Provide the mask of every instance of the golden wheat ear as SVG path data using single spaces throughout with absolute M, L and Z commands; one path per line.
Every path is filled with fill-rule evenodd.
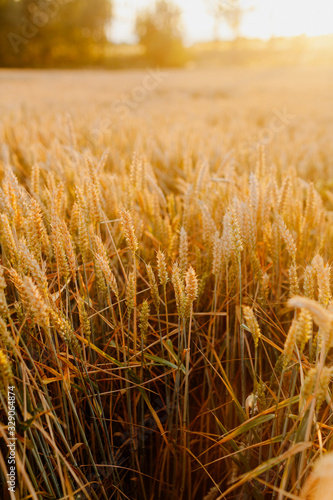
M 333 452 L 326 454 L 317 460 L 310 475 L 305 483 L 300 496 L 301 500 L 332 500 L 333 496 Z

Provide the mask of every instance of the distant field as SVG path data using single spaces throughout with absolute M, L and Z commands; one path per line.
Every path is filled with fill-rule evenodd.
M 315 485 L 332 448 L 333 310 L 331 272 L 333 257 L 333 69 L 305 68 L 245 69 L 232 68 L 215 70 L 71 71 L 0 70 L 0 481 L 5 499 L 9 436 L 15 436 L 16 470 L 16 499 L 170 500 L 271 499 L 297 498 L 302 489 Z M 323 454 L 322 460 L 311 474 L 311 466 Z
M 119 163 L 128 161 L 135 149 L 154 159 L 158 156 L 159 163 L 167 167 L 173 160 L 177 165 L 185 155 L 208 160 L 211 168 L 215 170 L 227 155 L 248 165 L 255 161 L 259 142 L 266 146 L 268 156 L 277 166 L 286 168 L 292 165 L 315 176 L 314 171 L 328 172 L 332 165 L 333 93 L 333 69 L 228 69 L 223 70 L 170 70 L 163 72 L 153 89 L 144 89 L 147 71 L 20 71 L 10 70 L 0 72 L 0 105 L 2 130 L 7 127 L 25 130 L 18 147 L 33 146 L 41 138 L 36 136 L 36 126 L 31 126 L 36 115 L 46 138 L 49 152 L 58 141 L 67 141 L 66 115 L 71 115 L 79 145 L 95 154 L 107 147 L 111 149 L 111 157 Z M 285 116 L 281 122 L 279 115 Z

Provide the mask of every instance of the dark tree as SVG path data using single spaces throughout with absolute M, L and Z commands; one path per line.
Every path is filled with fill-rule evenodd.
M 0 65 L 5 66 L 44 66 L 84 64 L 101 60 L 107 40 L 106 33 L 112 18 L 112 0 L 48 0 L 39 0 L 35 1 L 27 0 L 0 0 Z

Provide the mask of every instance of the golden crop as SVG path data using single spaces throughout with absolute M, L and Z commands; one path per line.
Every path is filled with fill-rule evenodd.
M 332 449 L 332 410 L 331 393 L 333 330 L 333 308 L 330 269 L 333 256 L 332 206 L 332 69 L 255 69 L 169 70 L 144 100 L 133 100 L 132 89 L 144 82 L 144 72 L 53 71 L 49 72 L 3 71 L 0 75 L 0 161 L 1 165 L 0 204 L 1 257 L 0 278 L 0 371 L 1 431 L 0 461 L 3 480 L 6 475 L 7 444 L 6 385 L 16 386 L 17 498 L 144 499 L 296 498 L 316 458 Z M 318 466 L 306 484 L 304 496 L 318 479 Z M 119 112 L 119 98 L 123 104 L 129 96 L 126 115 Z

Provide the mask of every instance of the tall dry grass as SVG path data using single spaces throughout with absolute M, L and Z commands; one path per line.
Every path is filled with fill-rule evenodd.
M 148 116 L 156 130 L 139 129 L 139 112 L 96 145 L 87 134 L 79 102 L 74 102 L 71 116 L 63 114 L 56 124 L 44 101 L 45 116 L 38 117 L 31 108 L 7 110 L 2 125 L 0 216 L 1 239 L 0 302 L 1 475 L 3 483 L 6 472 L 6 386 L 14 380 L 17 399 L 17 435 L 18 498 L 143 499 L 297 498 L 315 460 L 332 448 L 332 408 L 331 395 L 333 328 L 333 308 L 330 273 L 332 255 L 331 198 L 329 179 L 312 182 L 310 177 L 321 167 L 312 164 L 321 151 L 318 138 L 308 135 L 318 149 L 303 152 L 302 179 L 290 160 L 296 156 L 291 138 L 297 135 L 297 126 L 289 125 L 267 147 L 246 153 L 210 142 L 206 146 L 191 124 L 182 136 L 163 136 L 166 126 L 162 115 L 150 110 Z M 227 124 L 223 117 L 226 137 L 236 147 L 236 123 Z M 204 117 L 209 135 L 211 114 L 194 99 L 193 108 Z M 247 126 L 244 108 L 239 122 L 241 131 Z M 277 144 L 281 139 L 280 157 L 276 156 Z

